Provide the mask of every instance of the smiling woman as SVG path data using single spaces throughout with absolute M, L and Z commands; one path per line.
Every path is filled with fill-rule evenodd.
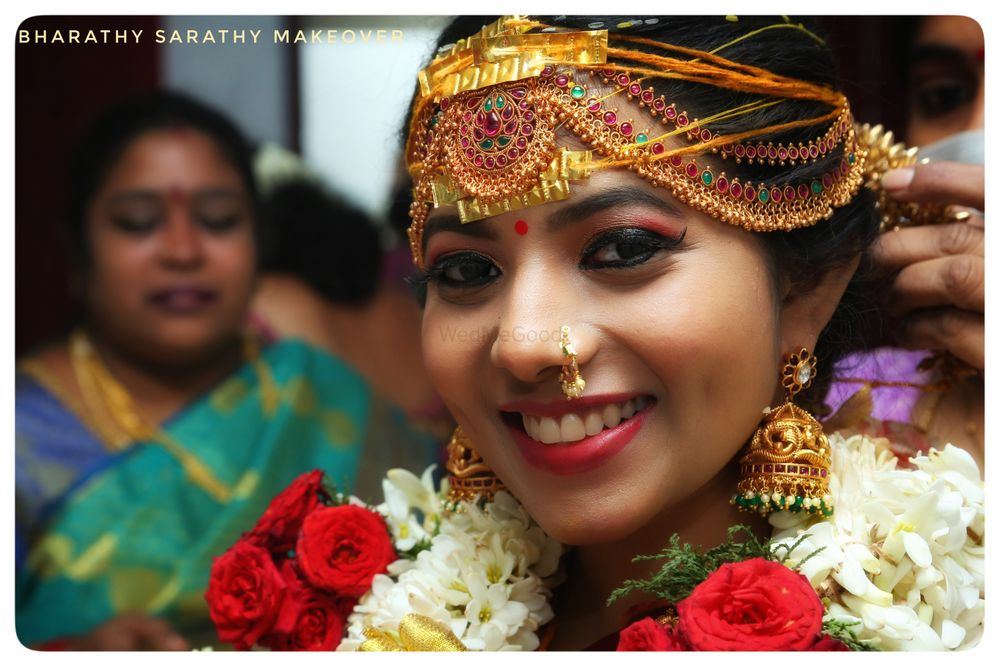
M 549 648 L 613 647 L 623 625 L 652 611 L 658 623 L 624 636 L 620 646 L 709 647 L 671 585 L 695 572 L 669 561 L 661 573 L 636 554 L 657 553 L 672 536 L 697 546 L 724 543 L 734 523 L 765 542 L 773 527 L 829 532 L 847 524 L 868 532 L 863 570 L 856 560 L 857 536 L 830 543 L 830 562 L 807 572 L 828 605 L 806 594 L 819 615 L 859 624 L 858 635 L 881 648 L 952 648 L 978 641 L 982 588 L 962 608 L 938 609 L 905 572 L 937 562 L 925 550 L 883 562 L 893 519 L 862 500 L 868 486 L 838 505 L 856 483 L 844 461 L 888 470 L 889 442 L 825 434 L 814 415 L 834 361 L 856 338 L 854 326 L 870 287 L 861 266 L 880 225 L 873 194 L 888 160 L 877 148 L 881 134 L 855 125 L 825 41 L 808 25 L 782 17 L 501 18 L 463 17 L 447 28 L 413 98 L 406 150 L 414 190 L 409 237 L 424 301 L 423 350 L 431 380 L 460 426 L 451 444 L 452 496 L 472 516 L 453 525 L 482 527 L 472 496 L 498 494 L 485 511 L 499 531 L 513 524 L 510 493 L 549 536 L 576 548 L 564 561 L 566 579 L 554 596 Z M 411 611 L 443 621 L 471 647 L 535 648 L 542 611 L 522 622 L 494 623 L 471 584 L 476 571 L 446 539 L 415 559 L 389 568 L 396 585 L 379 580 L 354 610 L 347 648 L 376 649 L 385 642 L 406 644 Z M 749 636 L 777 623 L 771 612 L 734 593 L 706 617 L 730 619 Z M 980 552 L 960 520 L 955 533 L 971 554 Z M 469 590 L 464 619 L 449 612 L 461 597 L 451 590 Z M 818 615 L 799 648 L 819 646 Z M 668 555 L 691 566 L 693 555 L 675 545 Z M 729 648 L 793 647 L 735 640 Z M 499 601 L 523 599 L 516 583 Z M 804 566 L 807 556 L 791 547 L 794 567 Z M 485 333 L 466 337 L 442 334 L 456 330 Z M 961 632 L 948 633 L 964 610 Z M 625 592 L 608 598 L 627 579 Z
M 74 155 L 68 225 L 86 317 L 69 337 L 46 346 L 19 362 L 16 389 L 17 635 L 24 644 L 87 649 L 184 649 L 210 629 L 203 593 L 212 557 L 302 468 L 323 467 L 337 486 L 366 495 L 376 491 L 378 479 L 366 480 L 364 455 L 423 464 L 433 459 L 432 445 L 403 426 L 402 417 L 376 398 L 359 375 L 328 353 L 300 341 L 274 340 L 250 316 L 249 303 L 257 282 L 257 205 L 248 144 L 228 120 L 188 98 L 166 92 L 126 101 L 96 120 Z

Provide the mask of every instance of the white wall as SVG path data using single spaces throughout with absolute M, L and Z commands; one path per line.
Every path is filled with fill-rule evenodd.
M 452 17 L 322 17 L 307 21 L 306 29 L 338 29 L 338 43 L 299 44 L 302 149 L 306 160 L 323 175 L 332 187 L 369 212 L 380 216 L 386 210 L 391 186 L 400 161 L 399 134 L 408 104 L 415 89 L 417 73 L 431 51 L 439 33 Z M 372 37 L 367 44 L 363 42 L 359 31 L 379 30 L 402 30 L 402 39 L 379 43 Z M 344 43 L 345 30 L 356 30 L 353 43 Z

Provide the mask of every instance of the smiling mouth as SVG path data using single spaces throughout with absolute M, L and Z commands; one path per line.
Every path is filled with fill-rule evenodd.
M 617 427 L 623 422 L 629 420 L 637 413 L 656 401 L 653 396 L 640 396 L 620 402 L 597 406 L 578 412 L 571 412 L 558 417 L 540 417 L 517 412 L 501 412 L 502 420 L 509 426 L 522 430 L 534 441 L 545 444 L 573 443 Z

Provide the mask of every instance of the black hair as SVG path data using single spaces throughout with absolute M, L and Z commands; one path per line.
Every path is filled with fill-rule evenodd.
M 264 269 L 291 273 L 303 279 L 329 301 L 357 305 L 367 302 L 376 292 L 381 262 L 381 247 L 377 228 L 365 213 L 326 191 L 319 185 L 306 180 L 295 180 L 279 186 L 264 199 L 262 220 L 268 239 L 266 253 L 262 259 Z
M 110 172 L 130 144 L 142 135 L 150 131 L 172 128 L 188 128 L 202 132 L 213 140 L 225 160 L 236 170 L 248 193 L 256 221 L 257 193 L 253 174 L 252 148 L 240 130 L 222 114 L 183 94 L 169 91 L 154 91 L 128 98 L 108 108 L 92 121 L 75 147 L 70 159 L 68 210 L 65 220 L 71 258 L 80 269 L 89 269 L 90 257 L 86 220 L 88 206 Z
M 876 307 L 871 297 L 873 280 L 865 252 L 878 235 L 878 222 L 871 193 L 863 187 L 853 200 L 813 226 L 786 232 L 757 233 L 770 257 L 776 292 L 780 283 L 792 291 L 808 291 L 828 272 L 849 263 L 861 254 L 862 260 L 827 326 L 822 331 L 814 351 L 819 361 L 819 372 L 811 388 L 795 400 L 816 412 L 823 413 L 822 399 L 830 383 L 833 362 L 859 348 Z M 780 75 L 836 88 L 839 80 L 832 51 L 822 39 L 819 28 L 808 21 L 778 17 L 713 17 L 691 16 L 663 17 L 562 16 L 537 18 L 539 22 L 558 28 L 582 30 L 593 29 L 651 38 L 664 43 L 707 51 L 729 44 L 718 55 L 738 63 L 755 66 Z M 658 95 L 680 100 L 690 116 L 697 118 L 757 100 L 761 96 L 678 79 L 645 79 Z M 712 124 L 712 130 L 725 135 L 829 113 L 829 106 L 816 101 L 790 100 Z M 814 161 L 777 170 L 765 165 L 725 164 L 727 174 L 760 183 L 812 180 L 831 170 L 843 157 L 843 145 Z M 499 17 L 459 17 L 442 32 L 437 44 L 439 49 L 468 36 Z M 807 127 L 759 137 L 754 141 L 794 143 L 806 142 L 820 134 L 818 127 Z M 656 52 L 657 48 L 629 42 L 629 49 Z M 782 23 L 801 24 L 810 32 L 789 27 L 768 28 Z M 745 39 L 737 39 L 756 31 L 760 31 Z

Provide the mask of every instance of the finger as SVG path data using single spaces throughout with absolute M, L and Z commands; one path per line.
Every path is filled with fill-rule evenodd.
M 970 206 L 984 211 L 984 193 L 985 189 L 984 170 L 983 166 L 949 162 L 932 162 L 899 169 L 889 170 L 883 175 L 882 186 L 889 195 L 897 200 L 924 203 L 929 202 Z
M 165 620 L 154 617 L 142 617 L 136 619 L 132 627 L 144 645 L 152 650 L 186 650 L 188 645 L 185 639 Z
M 902 228 L 888 233 L 882 234 L 872 247 L 871 255 L 876 267 L 893 271 L 920 262 L 945 256 L 964 255 L 983 257 L 985 252 L 983 227 L 967 222 L 959 223 Z
M 941 306 L 953 307 L 978 313 L 984 313 L 985 297 L 985 263 L 983 259 L 969 255 L 960 255 L 929 260 L 910 265 L 901 270 L 893 282 L 887 297 L 887 312 L 895 318 L 913 310 Z
M 985 359 L 984 344 L 985 339 L 984 318 L 982 314 L 951 308 L 925 310 L 911 315 L 901 322 L 897 330 L 899 344 L 909 349 L 924 349 L 947 350 L 959 359 L 980 370 L 984 368 Z

